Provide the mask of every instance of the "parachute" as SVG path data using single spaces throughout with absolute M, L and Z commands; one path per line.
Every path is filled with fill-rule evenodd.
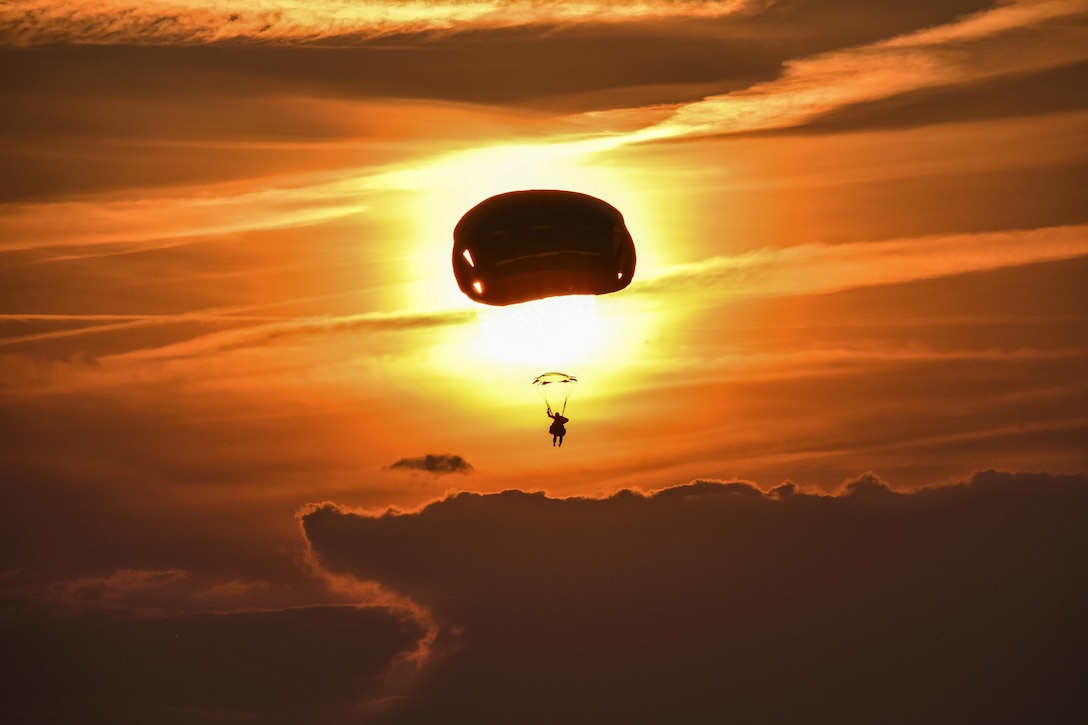
M 453 269 L 459 288 L 470 299 L 487 305 L 502 306 L 562 295 L 600 295 L 618 291 L 630 285 L 635 269 L 635 248 L 620 211 L 603 201 L 581 193 L 556 190 L 524 190 L 504 193 L 488 198 L 465 213 L 454 229 Z
M 565 411 L 567 402 L 577 381 L 576 377 L 564 373 L 550 372 L 539 376 L 531 382 L 541 396 L 549 411 L 563 415 Z

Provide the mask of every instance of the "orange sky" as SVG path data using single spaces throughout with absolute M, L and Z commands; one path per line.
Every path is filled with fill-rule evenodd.
M 1087 111 L 1088 1 L 854 2 L 388 2 L 22 1 L 0 7 L 0 393 L 5 541 L 0 570 L 7 600 L 173 617 L 313 607 L 369 603 L 367 624 L 391 651 L 427 651 L 456 625 L 419 583 L 333 558 L 359 549 L 344 541 L 312 558 L 295 514 L 323 501 L 363 511 L 410 510 L 453 492 L 545 491 L 552 498 L 663 490 L 699 480 L 748 482 L 765 492 L 785 482 L 827 499 L 866 471 L 900 492 L 967 481 L 984 470 L 1081 477 L 1088 471 L 1088 314 Z M 489 195 L 523 188 L 564 188 L 599 196 L 622 211 L 640 257 L 633 285 L 595 303 L 594 335 L 504 329 L 494 339 L 450 271 L 453 226 L 464 212 Z M 548 420 L 528 380 L 552 368 L 579 375 L 563 450 L 549 446 Z M 266 713 L 259 701 L 184 706 Z M 563 334 L 586 349 L 568 357 Z

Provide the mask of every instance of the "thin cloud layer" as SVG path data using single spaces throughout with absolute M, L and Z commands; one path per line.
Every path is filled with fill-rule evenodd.
M 145 599 L 149 593 L 153 597 L 164 590 L 169 592 L 168 596 L 176 594 L 175 587 L 189 578 L 189 572 L 179 569 L 157 571 L 121 569 L 108 576 L 82 577 L 77 579 L 55 582 L 48 588 L 49 598 L 68 606 L 83 608 L 126 608 L 133 607 L 133 599 Z
M 95 202 L 69 201 L 44 204 L 9 204 L 0 209 L 5 223 L 0 238 L 0 253 L 36 247 L 63 246 L 89 247 L 99 245 L 138 243 L 143 246 L 160 247 L 170 241 L 181 243 L 207 235 L 224 235 L 256 228 L 262 229 L 303 227 L 363 213 L 367 208 L 358 199 L 364 187 L 354 178 L 314 184 L 308 188 L 263 188 L 235 193 L 225 190 L 212 196 L 206 189 L 185 197 Z
M 504 2 L 401 0 L 361 3 L 344 0 L 323 0 L 311 3 L 282 0 L 271 2 L 248 0 L 225 6 L 212 0 L 154 0 L 150 2 L 55 2 L 32 0 L 0 10 L 0 26 L 8 28 L 0 40 L 19 45 L 61 42 L 115 44 L 200 44 L 232 40 L 292 43 L 306 43 L 340 38 L 363 39 L 418 32 L 447 32 L 575 22 L 616 23 L 722 17 L 767 4 L 761 0 L 728 0 L 721 2 L 662 2 L 658 0 L 620 4 L 585 1 L 573 2 L 519 0 Z
M 428 454 L 424 456 L 411 458 L 403 458 L 388 466 L 392 470 L 421 471 L 431 473 L 437 476 L 452 473 L 468 474 L 474 470 L 472 465 L 459 455 L 449 454 Z
M 457 650 L 418 696 L 402 704 L 391 721 L 516 722 L 699 722 L 724 717 L 741 721 L 788 721 L 803 713 L 808 721 L 963 722 L 1073 721 L 1087 703 L 1083 690 L 1085 634 L 1082 618 L 1088 594 L 1078 575 L 1088 564 L 1088 543 L 1080 518 L 1088 503 L 1088 478 L 987 472 L 963 484 L 898 494 L 871 473 L 849 482 L 835 497 L 808 495 L 789 483 L 765 493 L 748 483 L 702 481 L 645 495 L 625 491 L 606 499 L 558 499 L 513 490 L 494 495 L 458 494 L 412 513 L 358 514 L 330 505 L 315 507 L 301 519 L 317 560 L 333 572 L 379 582 L 430 606 L 446 628 L 435 644 Z
M 820 116 L 854 104 L 864 103 L 930 88 L 975 83 L 999 76 L 1017 75 L 1084 62 L 1088 57 L 1088 34 L 1082 21 L 1088 9 L 1086 0 L 1027 0 L 1011 2 L 948 24 L 865 45 L 831 51 L 789 61 L 778 79 L 680 106 L 667 120 L 632 134 L 638 140 L 742 133 L 800 126 Z M 633 112 L 622 110 L 589 115 L 602 123 L 612 116 L 622 120 Z
M 660 277 L 643 282 L 633 293 L 659 293 L 685 287 L 699 290 L 703 303 L 712 304 L 708 289 L 727 290 L 729 295 L 790 295 L 821 294 L 859 287 L 901 284 L 907 282 L 1079 257 L 1088 255 L 1088 225 L 975 234 L 939 235 L 884 241 L 880 243 L 806 244 L 780 249 L 760 249 L 729 257 L 716 257 L 666 270 Z

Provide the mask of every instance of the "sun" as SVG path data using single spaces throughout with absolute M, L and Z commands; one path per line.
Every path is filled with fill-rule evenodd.
M 560 296 L 500 307 L 478 305 L 476 311 L 481 334 L 482 353 L 493 361 L 525 367 L 543 372 L 576 368 L 595 352 L 601 333 L 594 296 Z

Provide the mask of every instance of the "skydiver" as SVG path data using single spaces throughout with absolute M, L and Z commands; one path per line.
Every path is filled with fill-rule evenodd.
M 569 419 L 558 413 L 554 413 L 548 405 L 547 413 L 548 417 L 554 419 L 549 428 L 549 433 L 553 434 L 553 447 L 557 445 L 562 447 L 563 438 L 566 434 L 565 423 L 569 422 Z

